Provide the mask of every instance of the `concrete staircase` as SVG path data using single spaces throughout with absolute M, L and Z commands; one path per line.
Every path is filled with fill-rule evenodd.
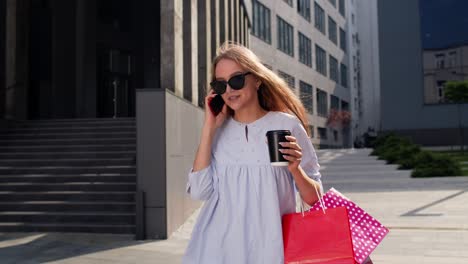
M 124 118 L 122 119 L 86 119 L 23 121 L 17 121 L 9 124 L 7 129 L 0 130 L 0 232 L 82 232 L 105 233 L 135 233 L 136 149 L 135 118 Z
M 376 156 L 369 156 L 373 149 L 336 149 L 330 150 L 324 149 L 322 150 L 317 150 L 318 161 L 321 166 L 322 181 L 325 191 L 332 187 L 340 190 L 363 192 L 367 192 L 380 191 L 393 188 L 399 190 L 411 187 L 408 182 L 411 172 L 410 170 L 398 170 L 398 165 L 392 164 L 388 164 L 383 160 L 378 160 Z

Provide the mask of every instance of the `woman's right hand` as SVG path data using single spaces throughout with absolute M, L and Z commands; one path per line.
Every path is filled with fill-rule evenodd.
M 209 94 L 205 97 L 205 124 L 204 124 L 209 130 L 214 131 L 222 125 L 225 120 L 227 116 L 227 106 L 228 105 L 224 104 L 221 112 L 216 116 L 213 114 L 209 106 L 209 102 L 217 95 L 213 90 L 210 90 Z

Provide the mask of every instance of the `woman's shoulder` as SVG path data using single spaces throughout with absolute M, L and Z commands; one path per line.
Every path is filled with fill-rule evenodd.
M 292 124 L 296 124 L 299 122 L 300 124 L 300 121 L 296 116 L 289 113 L 278 111 L 270 111 L 272 117 L 278 120 Z

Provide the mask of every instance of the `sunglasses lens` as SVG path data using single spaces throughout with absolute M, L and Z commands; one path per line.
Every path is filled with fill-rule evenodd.
M 226 84 L 224 82 L 218 81 L 214 80 L 216 81 L 211 82 L 212 89 L 213 89 L 215 93 L 219 94 L 223 94 L 225 92 L 226 88 Z
M 243 88 L 245 79 L 245 77 L 242 73 L 241 75 L 234 76 L 229 80 L 229 84 L 232 89 L 238 90 L 242 88 Z

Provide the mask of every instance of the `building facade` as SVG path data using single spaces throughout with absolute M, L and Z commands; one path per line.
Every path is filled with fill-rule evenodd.
M 424 57 L 423 39 L 430 36 L 425 32 L 421 32 L 421 10 L 422 4 L 437 4 L 443 6 L 429 9 L 438 12 L 438 16 L 426 16 L 431 24 L 444 14 L 441 8 L 447 6 L 466 5 L 466 1 L 437 1 L 399 0 L 389 1 L 379 0 L 378 7 L 379 46 L 381 100 L 380 109 L 381 131 L 388 132 L 392 131 L 412 138 L 414 142 L 425 145 L 438 146 L 445 146 L 461 144 L 458 128 L 457 105 L 445 103 L 441 104 L 425 103 L 438 100 L 438 92 L 436 87 L 435 96 L 428 96 L 434 93 L 433 88 L 425 98 Z M 463 21 L 463 16 L 454 16 L 454 12 L 463 12 L 467 9 L 455 8 L 444 17 L 459 18 L 459 24 L 451 29 L 463 30 L 467 27 L 460 26 Z M 468 113 L 468 104 L 463 104 L 460 109 L 462 113 Z M 468 115 L 463 115 L 462 126 L 468 125 Z M 442 23 L 439 27 L 441 33 L 459 32 L 445 30 Z M 467 34 L 455 34 L 460 38 Z M 452 20 L 446 19 L 441 19 L 445 22 Z M 465 138 L 468 132 L 465 128 Z
M 257 54 L 266 66 L 284 78 L 291 88 L 301 99 L 307 110 L 311 128 L 311 136 L 313 144 L 319 147 L 344 147 L 351 146 L 351 134 L 349 126 L 343 126 L 339 124 L 327 124 L 332 109 L 350 111 L 350 97 L 348 34 L 347 10 L 349 1 L 339 0 L 301 0 L 297 1 L 287 0 L 278 1 L 258 0 L 252 0 L 252 14 L 251 49 Z
M 358 49 L 356 53 L 356 60 L 353 55 L 353 65 L 357 64 L 357 70 L 353 82 L 357 92 L 357 104 L 355 104 L 359 122 L 358 126 L 355 131 L 355 139 L 362 140 L 362 136 L 366 133 L 371 133 L 380 130 L 380 79 L 379 56 L 379 39 L 377 9 L 377 1 L 369 0 L 360 0 L 356 1 L 356 16 L 357 32 L 352 38 L 352 46 L 357 45 Z
M 459 44 L 451 47 L 447 47 L 436 49 L 423 49 L 423 56 L 424 80 L 424 102 L 427 104 L 437 104 L 446 102 L 444 95 L 444 86 L 447 81 L 459 81 L 468 80 L 468 44 Z
M 0 127 L 12 120 L 135 117 L 137 130 L 136 155 L 137 177 L 137 188 L 145 194 L 143 213 L 146 223 L 144 227 L 146 238 L 165 238 L 178 228 L 199 204 L 189 199 L 185 192 L 186 178 L 198 145 L 203 117 L 203 104 L 211 72 L 211 62 L 217 49 L 224 41 L 231 40 L 249 46 L 251 5 L 250 0 L 167 0 L 161 1 L 145 0 L 141 1 L 121 0 L 8 0 L 0 2 L 0 19 L 6 23 L 0 23 Z

